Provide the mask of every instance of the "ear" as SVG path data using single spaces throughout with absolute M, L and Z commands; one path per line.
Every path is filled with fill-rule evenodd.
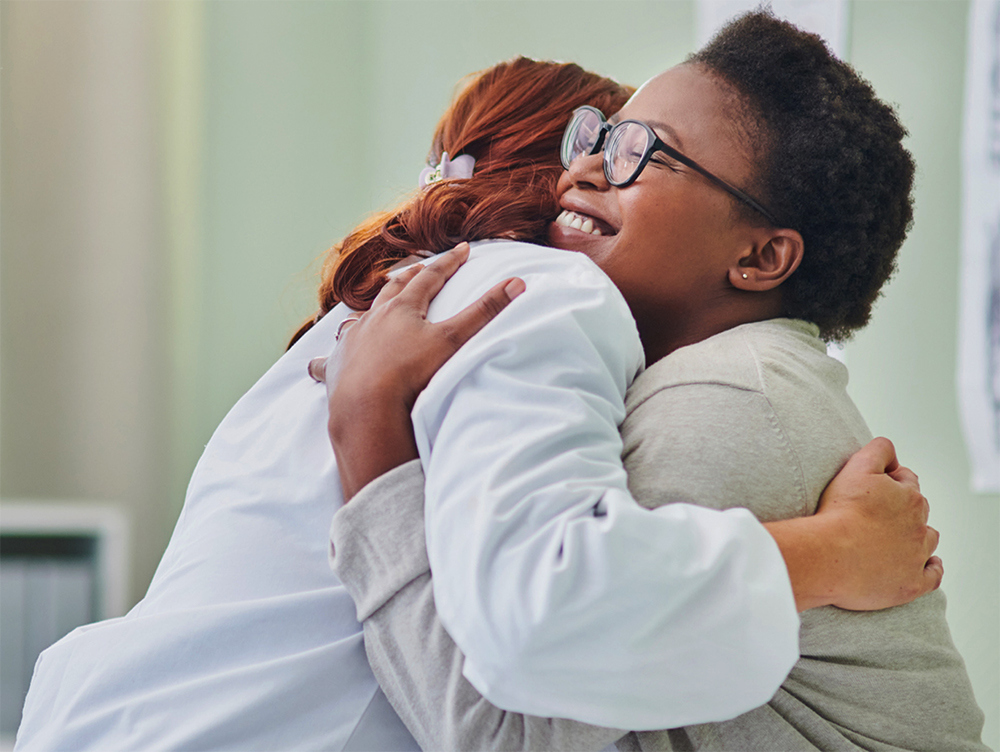
M 755 239 L 753 245 L 729 270 L 729 282 L 738 289 L 754 292 L 760 292 L 774 289 L 783 283 L 798 267 L 802 260 L 804 245 L 802 237 L 797 231 L 789 229 L 762 228 L 759 237 Z

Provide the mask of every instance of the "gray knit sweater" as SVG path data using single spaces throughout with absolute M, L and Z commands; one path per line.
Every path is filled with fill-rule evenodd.
M 544 719 L 503 711 L 487 702 L 461 675 L 462 656 L 436 617 L 423 534 L 422 473 L 416 460 L 371 483 L 335 516 L 332 528 L 333 566 L 356 601 L 371 665 L 388 698 L 423 748 L 467 750 L 534 749 L 599 750 L 615 740 L 620 750 L 919 750 L 986 750 L 979 739 L 984 718 L 975 701 L 962 660 L 952 643 L 945 618 L 945 595 L 939 591 L 904 606 L 865 614 L 828 607 L 803 613 L 799 661 L 770 703 L 731 720 L 666 731 L 631 733 L 560 719 Z M 872 437 L 846 392 L 847 369 L 828 357 L 813 325 L 800 321 L 774 320 L 741 326 L 675 352 L 646 370 L 629 389 L 622 432 L 630 488 L 638 502 L 648 508 L 679 501 L 720 508 L 744 505 L 765 521 L 812 514 L 825 485 L 851 455 Z

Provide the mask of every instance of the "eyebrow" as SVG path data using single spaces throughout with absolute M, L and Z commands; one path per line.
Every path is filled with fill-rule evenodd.
M 679 150 L 683 150 L 683 142 L 676 130 L 671 126 L 665 122 L 654 120 L 643 120 L 643 122 L 655 130 L 658 130 L 664 133 L 673 141 L 673 145 Z M 613 126 L 622 120 L 620 113 L 616 113 L 607 119 L 608 124 Z
M 683 150 L 683 142 L 676 130 L 668 124 L 660 121 L 648 120 L 645 123 L 655 130 L 658 130 L 667 134 L 669 139 L 673 141 L 673 145 L 680 150 Z
M 662 131 L 667 134 L 674 143 L 678 151 L 684 150 L 684 142 L 673 126 L 660 120 L 643 120 L 643 122 L 655 131 L 657 130 Z M 608 125 L 618 125 L 621 121 L 622 117 L 620 112 L 616 112 L 615 114 L 608 118 Z

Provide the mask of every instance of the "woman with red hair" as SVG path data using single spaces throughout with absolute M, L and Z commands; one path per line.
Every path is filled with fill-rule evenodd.
M 562 170 L 557 155 L 565 124 L 556 114 L 572 112 L 580 102 L 600 102 L 609 113 L 619 109 L 635 89 L 587 72 L 575 64 L 547 63 L 519 57 L 469 77 L 437 125 L 427 163 L 437 166 L 449 155 L 474 155 L 475 181 L 441 179 L 439 175 L 421 176 L 422 190 L 394 209 L 373 214 L 327 253 L 319 293 L 319 310 L 315 319 L 306 323 L 292 339 L 292 344 L 340 301 L 355 310 L 367 309 L 385 282 L 386 271 L 412 254 L 430 255 L 449 250 L 460 242 L 500 238 L 545 245 L 550 221 L 559 212 L 555 188 Z
M 416 744 L 379 690 L 367 661 L 353 601 L 327 565 L 329 517 L 341 504 L 336 464 L 327 438 L 325 396 L 305 371 L 310 359 L 329 352 L 348 309 L 342 305 L 300 331 L 296 342 L 231 410 L 210 440 L 195 470 L 175 530 L 145 597 L 124 617 L 79 628 L 41 654 L 27 698 L 17 740 L 17 749 L 130 750 L 148 749 L 263 750 L 417 749 Z M 541 240 L 554 204 L 554 187 L 560 171 L 555 153 L 566 117 L 579 105 L 617 110 L 631 91 L 578 66 L 518 59 L 491 68 L 470 81 L 442 123 L 442 133 L 477 132 L 478 170 L 486 189 L 466 191 L 447 180 L 412 199 L 388 222 L 380 217 L 361 226 L 344 242 L 344 261 L 322 291 L 323 301 L 333 301 L 338 278 L 357 290 L 350 302 L 359 307 L 372 298 L 381 272 L 416 249 L 444 250 L 456 235 Z M 410 211 L 423 204 L 419 226 L 409 224 Z M 415 239 L 401 243 L 397 234 L 404 225 Z

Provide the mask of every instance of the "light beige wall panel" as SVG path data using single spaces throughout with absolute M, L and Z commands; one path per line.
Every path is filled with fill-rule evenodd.
M 149 6 L 141 4 L 4 2 L 3 7 L 3 75 L 2 464 L 0 492 L 4 497 L 92 499 L 123 504 L 133 520 L 135 583 L 141 592 L 156 563 L 170 527 L 164 503 L 164 325 L 159 200 L 155 169 L 154 30 Z

